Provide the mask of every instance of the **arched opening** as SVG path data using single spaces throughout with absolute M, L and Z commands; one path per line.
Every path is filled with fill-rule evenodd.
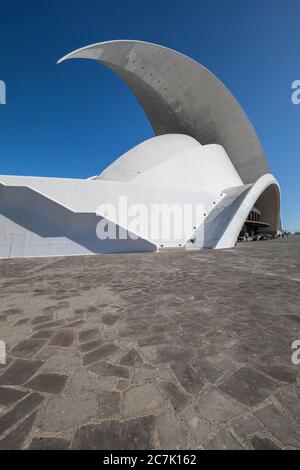
M 280 192 L 277 184 L 271 184 L 260 195 L 251 209 L 243 225 L 238 239 L 243 240 L 249 236 L 255 239 L 259 238 L 260 235 L 269 234 L 273 236 L 276 235 L 279 225 Z
M 216 207 L 217 213 L 212 215 L 210 223 L 206 223 L 205 231 L 206 235 L 206 242 L 205 247 L 210 248 L 229 248 L 234 246 L 244 225 L 252 211 L 254 207 L 259 211 L 261 220 L 265 221 L 267 230 L 271 233 L 276 233 L 279 226 L 280 202 L 280 190 L 279 185 L 275 178 L 270 174 L 266 174 L 261 177 L 252 185 L 239 188 L 233 194 L 229 193 Z
M 255 207 L 260 211 L 260 215 L 261 221 L 266 223 L 270 226 L 265 230 L 269 231 L 274 232 L 278 231 L 279 219 L 280 195 L 278 186 L 276 184 L 272 184 L 266 188 L 255 203 Z

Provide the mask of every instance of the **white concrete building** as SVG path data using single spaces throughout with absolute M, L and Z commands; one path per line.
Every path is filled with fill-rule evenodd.
M 138 145 L 117 159 L 99 175 L 86 180 L 32 177 L 0 176 L 0 257 L 37 256 L 145 251 L 158 251 L 161 247 L 218 248 L 233 247 L 245 222 L 250 224 L 251 228 L 276 232 L 279 226 L 280 208 L 280 191 L 278 183 L 269 170 L 261 145 L 251 124 L 235 98 L 217 78 L 197 62 L 177 52 L 157 45 L 136 41 L 111 41 L 81 48 L 58 61 L 74 58 L 87 58 L 96 60 L 113 70 L 129 87 L 136 96 L 151 122 L 156 136 Z

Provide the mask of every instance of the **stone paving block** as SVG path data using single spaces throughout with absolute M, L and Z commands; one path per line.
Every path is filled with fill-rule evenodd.
M 234 370 L 236 367 L 236 363 L 231 359 L 225 355 L 221 353 L 218 354 L 214 356 L 208 357 L 208 361 L 210 362 L 220 370 L 229 371 Z
M 68 378 L 68 376 L 60 374 L 52 373 L 43 373 L 36 375 L 33 379 L 26 383 L 26 386 L 32 389 L 38 390 L 38 391 L 50 393 L 54 394 L 58 394 L 62 392 L 65 387 L 66 382 Z
M 182 423 L 179 419 L 176 419 L 175 415 L 169 412 L 160 415 L 157 419 L 157 425 L 158 429 L 161 448 L 165 450 L 182 449 L 186 448 L 187 442 L 187 436 L 184 427 Z
M 255 416 L 251 414 L 252 415 L 242 415 L 235 419 L 230 423 L 230 427 L 233 431 L 236 436 L 240 438 L 241 441 L 247 441 L 248 436 L 255 433 L 265 433 L 266 429 L 259 420 Z
M 248 367 L 243 367 L 234 373 L 221 384 L 217 387 L 222 391 L 231 396 L 242 404 L 249 406 L 254 406 L 264 401 L 276 388 L 276 383 L 259 372 Z
M 119 320 L 120 316 L 121 315 L 117 315 L 108 313 L 108 314 L 103 315 L 101 319 L 103 323 L 110 326 L 113 325 Z
M 118 381 L 116 385 L 116 389 L 120 391 L 126 390 L 129 387 L 130 381 L 126 379 L 122 379 L 118 380 Z
M 7 435 L 2 439 L 0 441 L 0 450 L 17 450 L 22 449 L 24 443 L 34 424 L 36 417 L 36 411 L 28 417 L 15 429 Z
M 86 392 L 93 391 L 98 392 L 96 391 L 106 390 L 111 391 L 114 387 L 117 381 L 117 377 L 100 377 L 96 376 L 93 372 L 87 369 L 82 366 L 75 371 L 71 374 L 66 386 L 64 393 L 74 395 L 76 396 Z
M 77 346 L 77 348 L 80 352 L 84 353 L 92 351 L 98 348 L 102 345 L 103 345 L 103 340 L 99 338 L 100 339 L 95 339 L 85 343 L 81 343 L 81 344 Z
M 220 370 L 215 367 L 206 360 L 201 360 L 196 363 L 192 363 L 197 372 L 199 376 L 200 376 L 205 380 L 211 383 L 215 383 L 223 374 Z
M 191 348 L 168 345 L 169 346 L 158 346 L 156 350 L 156 355 L 155 362 L 161 363 L 184 362 L 189 362 L 193 356 L 193 352 Z
M 33 327 L 33 330 L 34 332 L 42 330 L 47 330 L 51 329 L 53 330 L 57 329 L 61 327 L 65 324 L 64 320 L 54 320 L 56 321 L 52 321 L 45 323 L 38 324 Z
M 43 323 L 48 323 L 48 322 L 53 320 L 54 316 L 54 314 L 45 314 L 41 316 L 38 316 L 32 319 L 31 322 L 32 325 L 35 325 Z
M 30 319 L 28 318 L 23 318 L 25 319 L 21 319 L 17 321 L 14 325 L 15 326 L 20 326 L 24 325 L 28 323 Z
M 120 395 L 118 392 L 110 391 L 112 392 L 107 391 L 103 391 L 103 392 L 98 393 L 98 414 L 99 418 L 111 418 L 115 415 L 119 414 L 121 410 L 120 405 Z
M 147 380 L 165 379 L 167 380 L 171 378 L 171 370 L 169 366 L 167 365 L 159 366 L 155 367 L 147 365 L 146 367 L 146 365 L 141 367 L 136 367 L 134 370 L 133 376 L 133 380 L 136 382 Z
M 43 308 L 43 312 L 46 314 L 50 313 L 54 313 L 56 311 L 56 307 L 52 305 L 48 306 L 47 306 Z
M 18 343 L 12 350 L 11 353 L 13 356 L 23 358 L 31 358 L 34 354 L 38 352 L 41 347 L 43 346 L 45 341 L 42 339 L 28 339 Z
M 254 436 L 251 438 L 251 442 L 255 450 L 280 450 L 281 448 L 275 444 L 272 440 L 269 439 L 264 437 L 264 438 L 258 436 Z
M 300 317 L 299 315 L 291 314 L 289 315 L 285 315 L 285 317 L 294 322 L 299 323 L 300 323 Z
M 93 417 L 97 416 L 97 397 L 95 392 L 84 392 L 75 398 L 70 394 L 66 394 L 49 398 L 40 409 L 36 424 L 38 430 L 47 433 L 61 432 L 74 429 L 84 421 Z
M 96 362 L 106 358 L 110 356 L 120 349 L 119 348 L 119 347 L 112 343 L 108 343 L 104 344 L 98 348 L 84 355 L 83 360 L 83 365 L 88 365 Z
M 161 334 L 156 335 L 150 336 L 138 340 L 138 343 L 139 347 L 142 347 L 154 345 L 158 345 L 168 343 L 168 341 L 165 335 Z
M 274 405 L 269 405 L 255 412 L 255 414 L 257 417 L 276 438 L 285 445 L 300 448 L 300 425 L 290 419 L 285 415 L 280 412 Z
M 66 450 L 68 449 L 70 445 L 70 441 L 66 439 L 62 438 L 50 437 L 41 437 L 39 438 L 35 437 L 31 442 L 29 447 L 27 448 L 30 450 Z
M 14 408 L 9 411 L 5 414 L 0 417 L 0 434 L 2 434 L 8 429 L 18 422 L 21 419 L 33 411 L 40 405 L 43 400 L 43 396 L 37 393 L 32 393 L 26 397 L 22 400 L 17 403 Z
M 216 424 L 224 423 L 233 418 L 237 416 L 243 412 L 243 408 L 239 405 L 215 389 L 211 389 L 204 392 L 200 397 L 196 404 L 195 408 L 197 412 L 211 423 Z
M 18 315 L 24 313 L 24 310 L 20 308 L 8 308 L 10 309 L 2 310 L 2 313 L 7 315 L 9 318 L 9 316 Z
M 147 412 L 153 409 L 157 409 L 163 406 L 164 402 L 163 398 L 159 392 L 154 386 L 153 384 L 149 383 L 147 384 L 138 386 L 130 389 L 125 392 L 123 405 L 124 411 L 125 416 L 132 416 L 137 414 L 141 412 Z
M 200 415 L 196 411 L 193 406 L 188 406 L 182 411 L 182 416 L 188 428 L 190 433 L 195 441 L 197 445 L 200 445 L 207 440 L 210 432 L 210 426 L 208 422 Z
M 202 374 L 200 374 L 195 370 L 196 369 L 188 364 L 181 363 L 179 362 L 172 365 L 172 369 L 177 378 L 183 387 L 186 391 L 192 394 L 198 394 L 201 390 L 204 387 L 205 383 L 202 378 Z
M 75 309 L 74 311 L 74 315 L 81 317 L 85 315 L 84 314 L 86 313 L 86 310 L 84 309 Z
M 219 348 L 221 347 L 225 349 L 227 349 L 231 348 L 237 344 L 239 343 L 240 339 L 237 335 L 230 333 L 225 333 L 218 337 L 216 342 L 217 342 Z
M 275 380 L 284 382 L 289 383 L 296 383 L 297 381 L 297 367 L 296 367 L 291 364 L 289 368 L 281 366 L 275 365 L 266 366 L 262 367 L 259 367 L 258 370 L 268 375 Z
M 276 398 L 283 408 L 285 408 L 292 416 L 292 417 L 300 422 L 300 395 L 298 398 L 296 394 L 295 394 L 288 390 L 284 389 L 277 391 Z
M 147 450 L 156 449 L 158 445 L 157 440 L 156 417 L 152 416 L 147 416 L 123 422 L 115 421 L 107 421 L 100 424 L 94 424 L 83 426 L 75 433 L 72 448 L 82 450 L 132 450 Z
M 16 359 L 0 376 L 0 385 L 21 385 L 25 382 L 36 373 L 38 369 L 42 366 L 43 362 L 41 361 L 26 360 L 20 359 Z
M 48 359 L 45 363 L 40 372 L 62 373 L 62 374 L 69 373 L 75 370 L 82 365 L 81 360 L 80 354 L 72 347 L 65 347 L 60 349 L 56 354 Z
M 68 347 L 72 345 L 74 341 L 74 331 L 71 329 L 67 329 L 63 330 L 63 329 L 54 334 L 49 343 L 50 346 Z
M 128 379 L 130 375 L 127 368 L 122 366 L 117 366 L 104 361 L 100 361 L 93 365 L 88 368 L 100 377 L 112 376 L 117 377 L 124 378 Z
M 0 387 L 0 405 L 9 406 L 14 403 L 18 401 L 25 396 L 28 392 L 26 392 L 14 389 L 7 387 Z
M 79 341 L 82 342 L 87 342 L 93 339 L 99 335 L 99 329 L 97 328 L 88 328 L 90 329 L 81 330 L 79 333 Z
M 39 360 L 46 361 L 52 357 L 60 351 L 61 350 L 57 347 L 51 346 L 46 346 L 39 350 L 39 351 L 35 356 L 35 360 Z
M 86 324 L 86 321 L 85 320 L 77 319 L 78 320 L 68 321 L 66 326 L 69 328 L 73 327 L 74 328 L 80 328 L 78 327 L 82 326 Z
M 129 327 L 122 328 L 119 329 L 119 333 L 118 333 L 120 338 L 130 338 L 137 339 L 141 337 L 144 337 L 146 332 L 148 331 L 148 327 L 145 325 L 141 326 L 137 325 Z
M 189 401 L 189 397 L 184 393 L 172 382 L 164 382 L 160 384 L 160 385 L 162 389 L 166 394 L 168 398 L 171 402 L 175 410 L 180 410 L 186 406 L 187 405 Z
M 120 363 L 121 365 L 134 366 L 139 365 L 143 363 L 143 359 L 138 351 L 134 349 L 132 349 L 127 353 L 120 359 Z
M 48 339 L 54 334 L 54 331 L 52 330 L 40 330 L 31 335 L 31 339 L 41 338 Z
M 232 357 L 234 361 L 242 363 L 247 363 L 256 364 L 261 362 L 260 357 L 269 352 L 269 348 L 266 341 L 262 341 L 258 342 L 256 337 L 255 339 L 250 338 L 250 339 L 241 342 L 232 348 L 226 351 L 228 355 Z M 252 324 L 249 321 L 249 325 L 245 325 L 244 328 L 248 328 L 247 327 Z
M 210 440 L 206 446 L 207 451 L 208 450 L 242 450 L 244 446 L 241 446 L 227 429 L 224 429 L 219 432 Z

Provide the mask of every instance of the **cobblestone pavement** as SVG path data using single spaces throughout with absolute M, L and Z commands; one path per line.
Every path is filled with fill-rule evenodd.
M 300 448 L 300 365 L 292 365 L 292 341 L 300 338 L 300 236 L 286 240 L 239 244 L 235 249 L 216 251 L 166 251 L 161 253 L 30 259 L 0 260 L 0 339 L 6 342 L 8 353 L 7 364 L 0 367 L 0 449 L 191 449 L 257 449 Z

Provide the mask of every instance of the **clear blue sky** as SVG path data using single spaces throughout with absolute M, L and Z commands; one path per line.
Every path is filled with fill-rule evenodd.
M 152 129 L 137 101 L 124 84 L 107 69 L 92 61 L 69 61 L 56 66 L 56 60 L 72 50 L 92 43 L 113 39 L 139 39 L 161 44 L 180 51 L 192 57 L 207 67 L 223 81 L 238 99 L 251 119 L 262 142 L 273 173 L 279 179 L 283 193 L 282 216 L 284 227 L 290 230 L 300 229 L 300 141 L 300 107 L 291 103 L 291 83 L 300 78 L 300 0 L 292 0 L 47 0 L 0 0 L 0 79 L 7 83 L 7 104 L 0 107 L 0 174 L 30 175 L 83 178 L 96 174 L 126 150 L 154 134 Z

